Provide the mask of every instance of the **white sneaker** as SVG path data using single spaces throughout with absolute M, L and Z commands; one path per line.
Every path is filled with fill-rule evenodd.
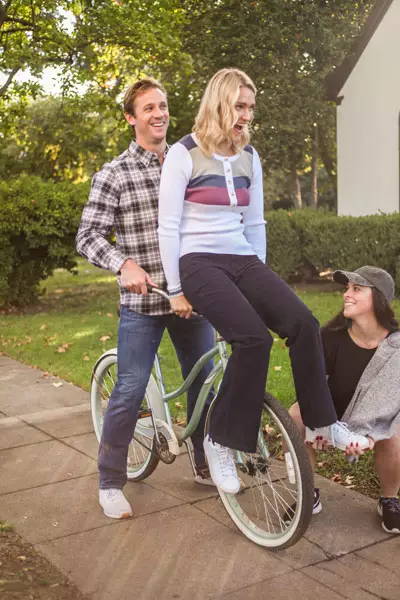
M 236 468 L 233 458 L 232 453 L 230 449 L 212 441 L 208 434 L 204 440 L 203 445 L 210 471 L 211 477 L 217 487 L 221 489 L 224 493 L 235 494 L 240 490 L 240 481 L 237 475 Z
M 337 420 L 333 425 L 312 429 L 306 427 L 306 433 L 305 442 L 313 443 L 318 436 L 327 441 L 329 445 L 333 446 L 341 450 L 345 451 L 347 446 L 353 445 L 358 447 L 363 450 L 370 447 L 369 439 L 365 436 L 352 432 L 348 427 L 346 423 Z
M 133 517 L 133 512 L 131 506 L 125 497 L 121 489 L 110 488 L 108 489 L 99 489 L 99 503 L 107 517 L 118 519 L 123 519 Z

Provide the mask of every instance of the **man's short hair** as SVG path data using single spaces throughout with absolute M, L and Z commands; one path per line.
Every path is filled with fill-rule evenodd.
M 124 113 L 130 114 L 134 117 L 134 103 L 136 98 L 141 94 L 149 90 L 150 89 L 157 88 L 166 95 L 167 95 L 166 91 L 162 84 L 155 79 L 151 78 L 144 78 L 136 82 L 128 87 L 125 93 L 123 101 L 123 107 Z

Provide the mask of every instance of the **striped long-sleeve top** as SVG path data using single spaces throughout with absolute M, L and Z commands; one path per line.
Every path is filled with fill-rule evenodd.
M 252 146 L 247 146 L 239 153 L 233 156 L 221 156 L 217 154 L 207 157 L 197 144 L 195 135 L 189 134 L 171 147 L 163 166 L 160 185 L 159 212 L 159 238 L 161 257 L 170 295 L 182 294 L 179 273 L 179 257 L 194 252 L 205 252 L 223 254 L 258 255 L 261 260 L 265 262 L 266 246 L 263 195 L 262 169 L 258 154 Z

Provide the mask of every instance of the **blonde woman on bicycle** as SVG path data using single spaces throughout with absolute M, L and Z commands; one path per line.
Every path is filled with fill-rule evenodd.
M 289 349 L 297 396 L 303 420 L 307 427 L 307 441 L 313 443 L 321 438 L 328 443 L 344 449 L 352 442 L 364 446 L 369 444 L 365 437 L 353 434 L 339 423 L 326 380 L 318 322 L 286 283 L 265 264 L 266 250 L 262 168 L 256 149 L 249 144 L 249 127 L 254 115 L 256 91 L 255 85 L 245 73 L 237 69 L 222 69 L 211 78 L 204 93 L 192 133 L 185 136 L 169 150 L 162 170 L 159 206 L 159 237 L 161 256 L 173 310 L 185 319 L 191 315 L 192 307 L 205 316 L 231 345 L 232 351 L 219 391 L 208 434 L 204 441 L 204 447 L 212 479 L 226 493 L 237 493 L 240 487 L 231 449 L 255 452 L 272 340 L 269 328 L 286 340 Z

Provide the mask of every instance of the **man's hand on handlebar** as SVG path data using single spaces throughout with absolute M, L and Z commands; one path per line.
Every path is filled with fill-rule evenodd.
M 184 295 L 181 295 L 170 298 L 171 308 L 176 315 L 182 318 L 188 319 L 191 317 L 193 309 L 192 305 L 187 300 Z
M 120 281 L 122 287 L 127 289 L 133 293 L 147 295 L 148 292 L 147 285 L 150 285 L 154 287 L 159 287 L 152 280 L 146 271 L 131 259 L 127 259 L 120 269 L 121 275 Z

